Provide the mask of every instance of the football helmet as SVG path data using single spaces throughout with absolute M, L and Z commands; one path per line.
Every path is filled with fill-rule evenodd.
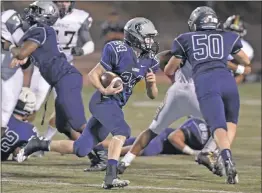
M 212 8 L 205 6 L 200 6 L 202 7 L 197 7 L 191 14 L 188 21 L 189 30 L 192 31 L 212 30 L 213 30 L 217 29 L 219 25 L 219 21 L 217 16 L 215 12 Z
M 25 14 L 24 19 L 31 25 L 33 25 L 37 23 L 43 23 L 48 25 L 51 26 L 56 22 L 59 17 L 59 10 L 57 6 L 51 1 L 35 1 L 35 2 L 29 5 L 29 7 L 24 10 Z
M 145 18 L 141 17 L 137 17 L 128 21 L 124 27 L 124 40 L 127 44 L 131 46 L 139 49 L 144 52 L 149 52 L 155 54 L 158 52 L 159 46 L 158 42 L 154 39 L 158 34 L 158 32 L 155 27 L 153 23 L 149 20 Z
M 226 21 L 224 22 L 223 26 L 224 30 L 229 31 L 233 31 L 237 33 L 242 37 L 244 37 L 247 33 L 247 31 L 244 25 L 244 23 L 240 16 L 241 15 L 233 15 L 229 17 L 228 17 Z

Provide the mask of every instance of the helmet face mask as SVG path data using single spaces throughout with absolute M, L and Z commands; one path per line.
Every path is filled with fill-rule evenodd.
M 71 12 L 74 7 L 75 3 L 75 1 L 53 1 L 57 6 L 59 10 L 60 19 L 61 18 L 62 18 L 67 14 Z
M 128 43 L 131 47 L 133 47 L 137 48 L 143 52 L 149 52 L 155 55 L 158 51 L 158 47 L 159 49 L 158 43 L 155 39 L 155 38 L 158 34 L 157 29 L 156 31 L 155 27 L 151 21 L 145 18 L 139 17 L 137 18 L 132 19 L 125 25 L 124 32 L 124 41 Z
M 53 3 L 51 1 L 47 2 L 43 2 L 37 1 L 33 3 L 29 5 L 29 7 L 24 10 L 24 15 L 25 13 L 24 20 L 26 20 L 30 25 L 34 25 L 36 23 L 43 23 L 48 25 L 51 26 L 56 22 L 59 16 L 59 12 L 57 6 Z

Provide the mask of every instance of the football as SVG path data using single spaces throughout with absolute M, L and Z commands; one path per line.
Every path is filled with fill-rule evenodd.
M 122 83 L 123 85 L 122 79 L 117 75 L 112 72 L 106 72 L 102 74 L 100 78 L 101 82 L 105 89 L 106 88 L 111 84 L 112 80 L 113 81 L 115 82 L 114 87 L 114 88 L 119 87 Z

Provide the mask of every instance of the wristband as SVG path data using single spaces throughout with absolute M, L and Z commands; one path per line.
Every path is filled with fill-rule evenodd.
M 234 71 L 238 74 L 243 74 L 245 70 L 245 67 L 241 65 L 238 65 L 236 71 Z
M 9 47 L 9 51 L 11 51 L 12 48 L 17 47 L 13 44 L 12 43 Z

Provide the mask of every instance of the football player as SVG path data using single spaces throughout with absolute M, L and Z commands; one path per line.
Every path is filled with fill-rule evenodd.
M 199 7 L 193 11 L 189 19 L 189 27 L 192 32 L 183 34 L 174 40 L 173 47 L 171 53 L 173 55 L 165 68 L 165 73 L 171 76 L 184 60 L 188 60 L 192 67 L 193 74 L 192 76 L 195 83 L 196 94 L 200 107 L 202 113 L 210 128 L 221 151 L 221 155 L 225 164 L 227 175 L 227 182 L 231 184 L 237 183 L 237 173 L 234 165 L 232 161 L 230 145 L 235 135 L 239 106 L 239 96 L 235 81 L 232 81 L 232 76 L 228 76 L 229 71 L 227 68 L 227 56 L 230 54 L 241 63 L 248 66 L 250 62 L 243 51 L 241 49 L 242 46 L 239 38 L 236 34 L 228 32 L 224 32 L 217 29 L 219 23 L 215 13 L 210 7 Z M 140 151 L 145 147 L 146 147 L 150 140 L 156 136 L 156 132 L 150 128 L 142 133 L 136 141 L 128 155 L 129 159 L 130 163 Z M 223 107 L 225 104 L 226 113 Z M 221 98 L 223 95 L 223 101 Z
M 148 146 L 144 150 L 140 152 L 140 156 L 155 156 L 161 154 L 180 154 L 193 155 L 197 155 L 199 151 L 203 148 L 210 136 L 210 133 L 206 124 L 202 119 L 192 117 L 187 120 L 177 129 L 167 128 L 162 131 L 158 136 L 151 140 Z M 136 137 L 131 137 L 128 139 L 126 139 L 121 152 L 121 155 L 125 155 L 130 149 L 132 145 L 136 139 Z M 110 140 L 106 140 L 101 143 L 107 149 L 110 143 Z
M 38 132 L 36 127 L 28 122 L 28 121 L 34 113 L 36 103 L 36 99 L 35 95 L 29 88 L 23 87 L 19 96 L 19 98 L 14 110 L 13 114 L 11 116 L 7 126 L 7 129 L 1 139 L 1 161 L 6 161 L 12 153 L 13 155 L 13 160 L 17 160 L 16 156 L 18 152 L 28 141 L 32 136 L 38 136 Z
M 60 45 L 68 60 L 72 64 L 73 56 L 79 56 L 91 54 L 94 50 L 94 43 L 92 40 L 90 33 L 90 29 L 92 25 L 93 20 L 89 13 L 79 9 L 75 9 L 75 1 L 53 1 L 57 6 L 59 10 L 59 17 L 53 26 L 57 34 L 58 41 Z M 40 107 L 47 95 L 50 87 L 42 77 L 41 79 L 40 73 L 37 67 L 35 65 L 33 75 L 31 83 L 31 88 L 34 90 L 40 90 L 39 95 L 42 99 L 38 106 Z M 50 139 L 53 137 L 57 130 L 55 126 L 55 111 L 50 118 L 48 128 L 44 136 L 46 139 Z M 75 140 L 79 136 L 76 132 L 74 135 L 72 134 L 71 138 Z M 54 96 L 56 99 L 56 92 L 54 92 Z
M 88 122 L 86 127 L 80 137 L 75 141 L 64 140 L 60 141 L 50 141 L 46 142 L 38 138 L 33 138 L 28 144 L 20 153 L 21 162 L 27 156 L 38 150 L 49 151 L 53 151 L 66 154 L 73 153 L 80 157 L 86 156 L 94 147 L 98 143 L 102 141 L 111 133 L 113 137 L 110 143 L 108 151 L 108 159 L 107 170 L 103 185 L 103 188 L 108 189 L 115 187 L 123 187 L 128 185 L 129 181 L 117 179 L 117 165 L 123 144 L 130 135 L 130 127 L 125 121 L 122 109 L 125 105 L 132 94 L 134 86 L 145 77 L 146 82 L 147 94 L 149 98 L 153 99 L 158 95 L 158 91 L 156 84 L 155 73 L 158 69 L 158 61 L 154 56 L 157 51 L 158 45 L 154 39 L 158 33 L 151 21 L 145 18 L 138 17 L 130 20 L 125 26 L 125 37 L 124 41 L 113 41 L 106 44 L 103 50 L 101 61 L 96 66 L 89 74 L 90 82 L 97 90 L 93 95 L 89 103 L 89 109 L 92 115 Z M 118 75 L 124 83 L 115 88 L 113 80 L 107 88 L 103 87 L 100 81 L 101 76 L 105 71 L 110 71 Z
M 246 53 L 250 60 L 251 62 L 254 56 L 254 51 L 252 47 L 247 41 L 243 39 L 246 35 L 247 34 L 247 30 L 245 27 L 244 22 L 241 18 L 240 15 L 233 15 L 229 17 L 226 20 L 223 25 L 223 29 L 227 31 L 231 31 L 236 33 L 239 34 L 240 38 L 241 38 L 241 42 L 243 46 L 242 50 Z M 244 81 L 245 75 L 243 74 L 244 70 L 244 66 L 242 65 L 238 65 L 236 69 L 236 73 L 234 73 L 235 78 L 238 85 Z M 236 62 L 232 56 L 231 57 L 230 55 L 229 60 L 232 60 L 232 62 Z
M 236 33 L 240 36 L 243 47 L 242 50 L 246 53 L 250 60 L 250 61 L 253 59 L 254 55 L 254 51 L 250 44 L 242 38 L 247 34 L 247 30 L 244 25 L 244 22 L 239 15 L 233 15 L 229 17 L 226 20 L 223 25 L 223 29 L 226 31 L 231 31 Z M 223 166 L 221 163 L 221 159 L 216 162 L 214 166 L 205 158 L 205 155 L 209 154 L 209 152 L 215 152 L 217 148 L 217 146 L 214 140 L 215 139 L 210 139 L 201 152 L 196 158 L 196 160 L 198 163 L 206 165 L 209 169 L 213 168 L 216 170 L 212 170 L 219 175 L 223 175 Z M 230 66 L 231 68 L 234 72 L 235 79 L 238 85 L 244 81 L 245 75 L 251 72 L 251 67 L 249 66 L 237 65 L 237 66 L 231 63 Z M 237 61 L 230 55 L 228 59 L 230 60 L 234 63 Z M 204 160 L 208 161 L 207 162 L 206 164 Z
M 23 85 L 23 73 L 22 71 L 26 69 L 30 64 L 29 60 L 26 57 L 24 60 L 16 61 L 17 64 L 22 63 L 20 64 L 25 64 L 22 69 L 18 66 L 14 68 L 10 68 L 9 65 L 12 60 L 12 55 L 9 48 L 15 47 L 18 43 L 24 34 L 23 29 L 23 23 L 21 19 L 19 14 L 14 10 L 6 10 L 1 13 L 1 73 L 2 95 L 2 108 L 1 135 L 6 128 L 10 118 L 12 114 L 18 99 L 21 90 Z
M 59 16 L 59 11 L 55 3 L 38 1 L 31 4 L 25 18 L 26 20 L 31 26 L 22 38 L 20 46 L 11 48 L 14 59 L 10 66 L 15 66 L 15 60 L 22 60 L 30 55 L 34 61 L 33 63 L 38 66 L 41 74 L 50 85 L 56 89 L 58 95 L 57 95 L 55 103 L 55 109 L 58 116 L 56 120 L 56 125 L 59 131 L 69 136 L 71 131 L 72 130 L 68 130 L 68 125 L 76 131 L 81 132 L 85 128 L 86 122 L 84 107 L 82 101 L 81 91 L 83 82 L 81 73 L 67 61 L 65 54 L 61 51 L 57 41 L 55 30 L 51 26 L 55 23 Z M 44 143 L 48 143 L 48 141 L 44 141 Z
M 209 126 L 220 151 L 221 156 L 225 166 L 227 178 L 227 183 L 234 184 L 238 182 L 237 173 L 235 166 L 233 162 L 230 147 L 235 136 L 239 113 L 239 96 L 237 86 L 235 81 L 226 67 L 228 56 L 231 54 L 236 61 L 246 66 L 250 65 L 250 60 L 242 49 L 242 45 L 240 37 L 237 33 L 227 32 L 218 29 L 219 22 L 216 14 L 210 7 L 197 7 L 192 13 L 189 19 L 188 23 L 191 33 L 183 34 L 177 37 L 174 41 L 172 52 L 173 55 L 170 62 L 170 66 L 176 67 L 181 61 L 181 59 L 188 59 L 193 69 L 193 76 L 196 87 L 196 93 L 202 114 Z M 201 47 L 205 44 L 205 48 Z M 190 45 L 190 49 L 186 47 Z

